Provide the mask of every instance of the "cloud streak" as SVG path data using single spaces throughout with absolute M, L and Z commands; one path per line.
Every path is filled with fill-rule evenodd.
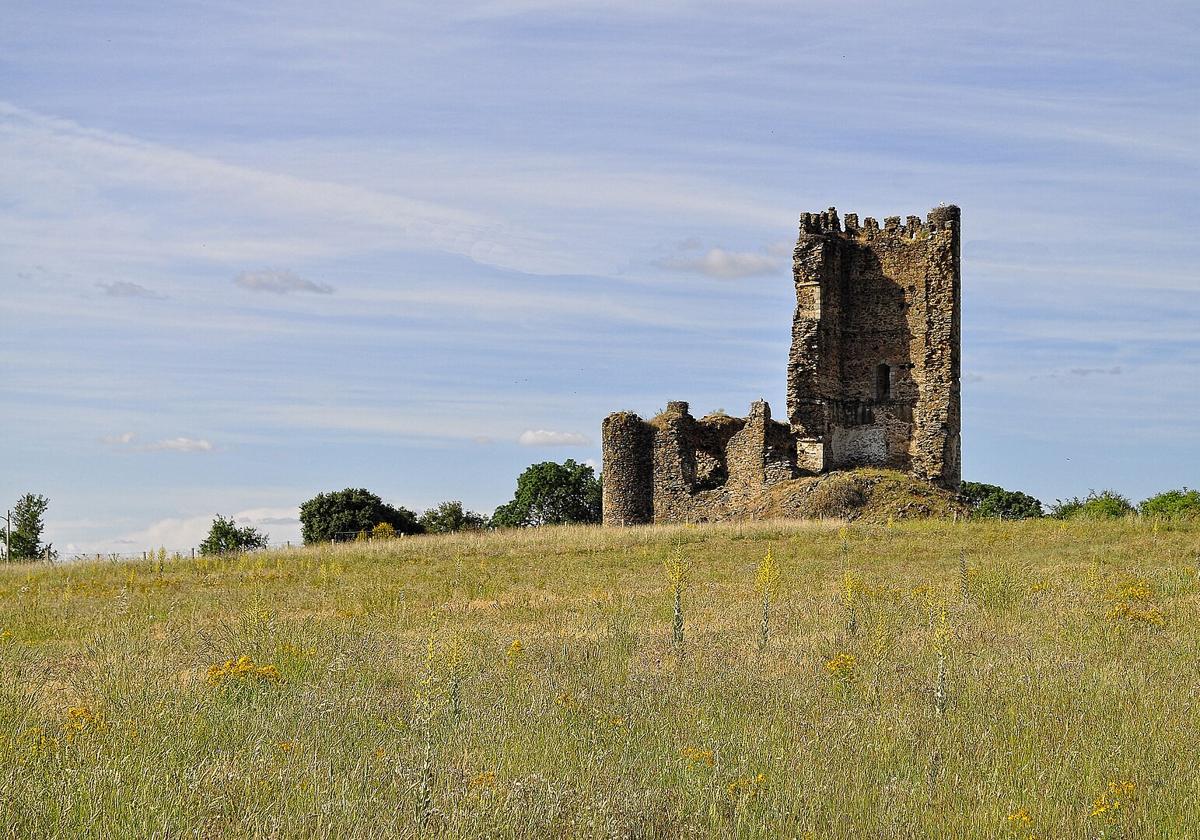
M 540 446 L 589 446 L 591 442 L 587 436 L 577 432 L 568 432 L 539 429 L 540 430 L 526 430 L 519 436 L 518 441 L 521 445 L 533 447 Z
M 295 292 L 319 294 L 332 294 L 334 290 L 331 286 L 304 278 L 291 271 L 275 269 L 262 269 L 264 270 L 242 272 L 234 279 L 234 284 L 243 289 L 258 292 L 265 292 L 282 295 Z
M 131 451 L 153 452 L 162 451 L 190 453 L 191 452 L 210 452 L 215 450 L 214 445 L 206 439 L 181 436 L 163 439 L 143 444 L 137 443 L 137 436 L 132 431 L 106 436 L 101 439 L 103 443 L 110 446 L 126 448 Z
M 781 270 L 782 262 L 777 256 L 752 252 L 744 252 L 730 251 L 719 248 L 712 248 L 703 254 L 692 256 L 680 256 L 664 259 L 660 263 L 663 267 L 676 271 L 696 273 L 723 280 L 736 279 L 773 273 Z
M 140 284 L 127 281 L 116 281 L 108 283 L 96 283 L 97 287 L 103 290 L 104 294 L 109 297 L 120 298 L 162 299 L 162 295 Z

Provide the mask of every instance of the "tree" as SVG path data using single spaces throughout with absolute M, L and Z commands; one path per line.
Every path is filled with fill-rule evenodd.
M 1091 519 L 1119 518 L 1135 512 L 1135 508 L 1127 498 L 1113 490 L 1105 490 L 1098 493 L 1092 489 L 1084 499 L 1072 498 L 1065 500 L 1058 500 L 1051 506 L 1050 515 L 1060 519 L 1072 519 L 1076 518 Z
M 11 537 L 7 548 L 9 561 L 26 560 L 34 560 L 40 557 L 46 547 L 41 544 L 41 537 L 44 527 L 43 517 L 48 505 L 48 500 L 43 496 L 29 493 L 20 497 L 11 513 Z
M 598 523 L 601 519 L 601 484 L 591 467 L 568 459 L 564 463 L 544 462 L 531 465 L 518 477 L 515 499 L 496 509 L 491 525 L 498 527 L 517 527 L 572 523 Z
M 385 523 L 390 525 L 400 534 L 420 534 L 421 528 L 414 513 L 402 507 L 394 507 L 383 502 L 379 496 L 361 488 L 348 488 L 340 491 L 319 494 L 301 505 L 300 512 L 303 540 L 307 544 L 336 540 L 360 531 L 371 532 L 377 525 Z
M 446 533 L 464 530 L 478 530 L 487 526 L 487 518 L 481 514 L 464 509 L 460 500 L 442 502 L 436 507 L 425 511 L 420 518 L 420 523 L 427 533 Z
M 973 482 L 962 482 L 960 496 L 970 509 L 973 516 L 987 518 L 1014 519 L 1039 518 L 1044 515 L 1041 502 L 1028 494 L 1018 491 L 1010 491 L 995 485 Z
M 265 548 L 268 543 L 268 535 L 260 532 L 248 525 L 239 528 L 232 517 L 228 518 L 218 515 L 213 521 L 208 535 L 199 547 L 200 553 L 206 555 L 233 553 Z
M 1190 490 L 1185 487 L 1181 490 L 1170 490 L 1155 495 L 1141 502 L 1139 506 L 1139 511 L 1142 515 L 1174 519 L 1200 517 L 1200 491 Z

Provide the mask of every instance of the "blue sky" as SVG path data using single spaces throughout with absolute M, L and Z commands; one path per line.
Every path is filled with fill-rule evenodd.
M 599 460 L 599 421 L 613 409 L 652 413 L 672 398 L 740 414 L 760 395 L 782 414 L 792 300 L 789 259 L 799 213 L 832 206 L 862 215 L 920 215 L 941 202 L 963 207 L 964 477 L 1025 489 L 1046 501 L 1111 486 L 1138 499 L 1165 487 L 1200 484 L 1199 295 L 1200 6 L 1190 3 L 665 3 L 500 1 L 455 3 L 12 3 L 0 27 L 0 416 L 0 502 L 30 490 L 50 497 L 47 537 L 62 551 L 126 551 L 193 546 L 217 512 L 258 524 L 276 541 L 298 538 L 295 505 L 319 491 L 362 485 L 417 511 L 450 498 L 487 512 L 510 497 L 517 473 L 534 460 Z

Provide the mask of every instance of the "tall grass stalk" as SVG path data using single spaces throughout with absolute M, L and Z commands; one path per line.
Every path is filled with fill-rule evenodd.
M 773 556 L 772 550 L 769 546 L 767 551 L 759 565 L 756 574 L 755 585 L 762 598 L 762 610 L 760 631 L 758 645 L 760 651 L 764 651 L 769 641 L 771 597 L 778 585 L 780 575 L 778 566 Z
M 684 559 L 682 547 L 677 545 L 673 554 L 665 563 L 665 568 L 672 593 L 672 605 L 673 609 L 672 626 L 672 645 L 677 655 L 682 655 L 684 642 L 684 623 L 683 594 L 687 584 L 688 575 L 692 567 L 691 561 Z

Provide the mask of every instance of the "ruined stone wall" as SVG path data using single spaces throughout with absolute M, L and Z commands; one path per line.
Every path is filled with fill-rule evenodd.
M 728 518 L 759 508 L 766 489 L 796 478 L 849 467 L 876 466 L 901 470 L 954 491 L 959 485 L 959 422 L 960 264 L 958 207 L 935 208 L 923 222 L 916 216 L 887 218 L 881 229 L 874 219 L 847 214 L 844 229 L 835 209 L 803 216 L 794 256 L 795 309 L 787 371 L 787 423 L 775 422 L 765 401 L 754 402 L 746 419 L 712 415 L 696 420 L 685 402 L 670 402 L 662 414 L 648 421 L 626 412 L 610 415 L 603 423 L 604 522 L 625 525 L 661 521 L 699 521 Z

